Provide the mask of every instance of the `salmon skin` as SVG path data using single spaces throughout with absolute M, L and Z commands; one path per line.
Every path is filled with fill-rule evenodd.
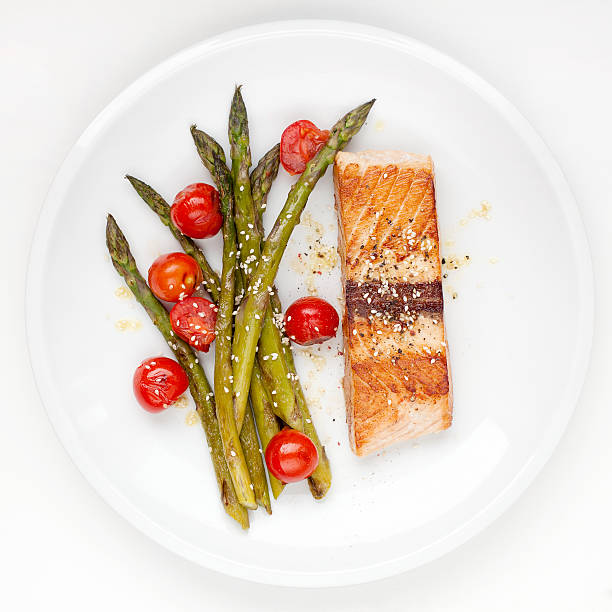
M 448 428 L 452 421 L 452 393 L 444 321 L 433 163 L 429 156 L 393 151 L 366 151 L 358 153 L 338 152 L 334 167 L 335 198 L 339 221 L 339 249 L 342 263 L 345 304 L 343 323 L 345 362 L 344 390 L 351 447 L 357 455 L 367 455 L 399 441 Z

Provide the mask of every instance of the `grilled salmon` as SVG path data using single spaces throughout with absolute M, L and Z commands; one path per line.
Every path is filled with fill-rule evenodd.
M 452 394 L 444 322 L 433 163 L 429 156 L 393 151 L 367 151 L 358 153 L 338 152 L 334 168 L 335 198 L 339 221 L 339 248 L 342 263 L 345 303 L 343 322 L 345 353 L 344 389 L 351 447 L 357 455 L 366 455 L 399 441 L 448 428 L 452 420 Z

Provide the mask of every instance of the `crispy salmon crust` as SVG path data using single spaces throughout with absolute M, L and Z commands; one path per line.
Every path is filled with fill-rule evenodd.
M 344 389 L 351 447 L 357 455 L 367 455 L 399 441 L 448 428 L 452 421 L 452 393 L 445 335 L 433 163 L 429 156 L 393 151 L 367 151 L 358 153 L 338 152 L 334 167 L 335 198 L 339 221 L 339 247 L 343 270 L 345 305 L 343 324 L 345 351 Z

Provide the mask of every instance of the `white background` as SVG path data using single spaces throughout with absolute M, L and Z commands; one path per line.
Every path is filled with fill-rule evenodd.
M 271 0 L 187 1 L 96 0 L 89 2 L 0 1 L 0 159 L 2 274 L 3 349 L 0 354 L 2 379 L 0 451 L 0 608 L 8 610 L 267 610 L 416 610 L 420 611 L 612 610 L 612 484 L 612 408 L 608 391 L 612 373 L 607 342 L 611 334 L 612 195 L 612 3 L 601 0 L 517 0 L 505 3 L 479 1 L 343 0 L 275 1 Z M 72 144 L 98 112 L 136 77 L 173 53 L 204 38 L 238 26 L 279 19 L 300 18 L 347 19 L 393 29 L 436 47 L 475 70 L 508 97 L 538 130 L 559 161 L 578 200 L 592 250 L 596 284 L 595 334 L 591 366 L 579 406 L 554 456 L 522 498 L 490 528 L 445 558 L 393 579 L 362 586 L 322 591 L 299 591 L 250 584 L 206 571 L 165 551 L 118 517 L 85 482 L 55 437 L 33 384 L 25 343 L 23 304 L 26 262 L 35 221 L 51 181 Z M 66 282 L 79 282 L 66 270 Z

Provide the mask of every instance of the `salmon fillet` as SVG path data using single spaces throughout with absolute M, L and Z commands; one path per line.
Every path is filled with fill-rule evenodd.
M 452 420 L 452 394 L 444 322 L 433 163 L 429 156 L 393 151 L 367 151 L 358 153 L 338 152 L 334 168 L 335 198 L 339 221 L 339 247 L 343 270 L 345 305 L 343 320 L 345 359 L 344 389 L 351 447 L 357 455 L 366 455 L 399 441 L 448 428 Z

